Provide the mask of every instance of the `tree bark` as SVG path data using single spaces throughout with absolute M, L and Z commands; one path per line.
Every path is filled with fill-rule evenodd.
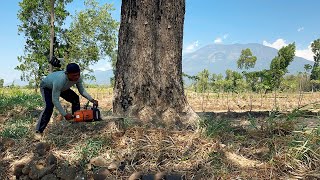
M 116 67 L 113 106 L 113 112 L 118 115 L 139 117 L 138 118 L 144 121 L 161 120 L 167 123 L 175 123 L 180 122 L 184 124 L 194 124 L 198 118 L 187 102 L 184 92 L 182 78 L 182 53 L 183 31 L 185 8 L 185 0 L 123 0 L 121 10 L 121 21 L 119 35 L 118 53 Z

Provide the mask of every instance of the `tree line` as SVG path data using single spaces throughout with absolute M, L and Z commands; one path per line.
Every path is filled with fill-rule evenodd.
M 311 49 L 314 54 L 314 65 L 312 66 L 308 64 L 304 65 L 304 71 L 294 75 L 288 75 L 288 67 L 293 60 L 295 55 L 295 43 L 293 43 L 281 48 L 278 53 L 272 60 L 270 64 L 270 68 L 259 71 L 250 71 L 250 69 L 254 68 L 257 60 L 257 57 L 253 55 L 249 48 L 242 50 L 239 58 L 236 62 L 239 70 L 243 70 L 242 72 L 230 70 L 226 70 L 225 75 L 212 73 L 205 69 L 194 76 L 183 74 L 185 78 L 191 81 L 190 88 L 197 92 L 236 92 L 236 93 L 248 91 L 255 92 L 265 92 L 278 90 L 281 91 L 294 91 L 298 89 L 304 91 L 315 91 L 320 89 L 320 68 L 319 63 L 320 53 L 320 39 L 316 39 L 311 45 Z

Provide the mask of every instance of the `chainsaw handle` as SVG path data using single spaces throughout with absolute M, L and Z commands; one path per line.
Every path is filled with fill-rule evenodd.
M 98 104 L 94 103 L 93 104 L 93 108 L 98 108 Z
M 93 99 L 91 102 L 93 103 L 93 108 L 98 108 L 98 101 Z

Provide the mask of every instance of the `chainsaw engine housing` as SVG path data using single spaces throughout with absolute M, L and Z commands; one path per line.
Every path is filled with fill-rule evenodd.
M 77 111 L 74 114 L 74 121 L 77 122 L 89 122 L 94 121 L 101 120 L 101 117 L 99 109 L 96 107 L 94 107 L 90 109 L 85 109 Z

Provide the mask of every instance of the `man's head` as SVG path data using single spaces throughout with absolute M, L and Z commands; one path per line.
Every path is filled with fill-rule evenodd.
M 78 64 L 74 63 L 69 63 L 66 68 L 66 72 L 67 76 L 70 81 L 75 81 L 79 80 L 80 76 L 80 68 Z

